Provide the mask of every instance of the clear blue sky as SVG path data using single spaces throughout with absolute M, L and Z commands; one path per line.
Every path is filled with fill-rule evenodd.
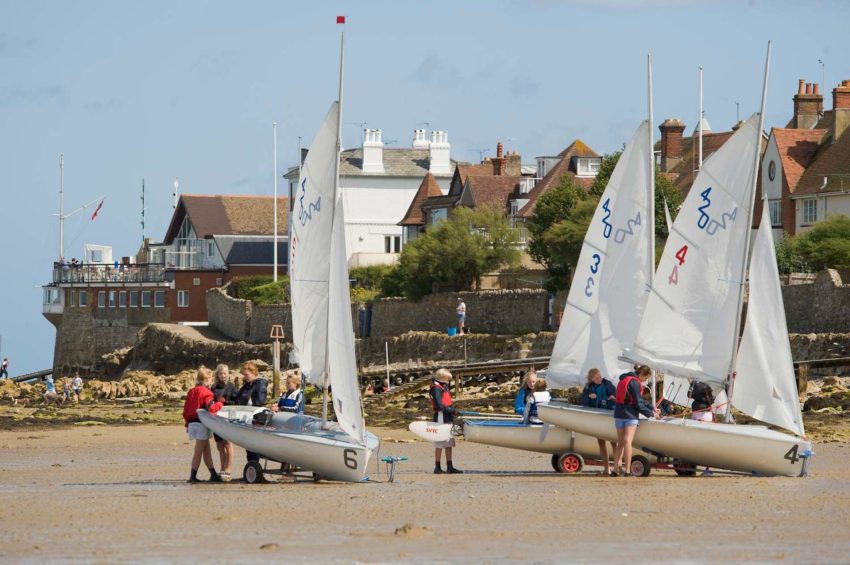
M 728 129 L 735 122 L 735 101 L 740 102 L 742 118 L 757 110 L 766 41 L 775 40 L 766 124 L 783 126 L 789 118 L 798 78 L 821 83 L 821 58 L 829 87 L 850 76 L 850 3 L 836 1 L 782 1 L 592 0 L 373 2 L 30 1 L 0 2 L 0 331 L 3 356 L 10 356 L 13 374 L 51 366 L 55 330 L 41 315 L 41 284 L 47 282 L 57 249 L 58 154 L 65 153 L 66 210 L 106 194 L 106 202 L 96 222 L 84 213 L 66 222 L 67 257 L 81 256 L 84 242 L 112 245 L 117 256 L 135 253 L 141 239 L 139 189 L 144 176 L 148 198 L 148 235 L 161 239 L 171 212 L 171 185 L 176 176 L 186 193 L 271 194 L 271 122 L 279 122 L 279 169 L 294 164 L 298 135 L 309 141 L 336 94 L 338 39 L 337 13 L 348 15 L 344 144 L 359 145 L 359 122 L 384 129 L 384 139 L 408 147 L 415 127 L 447 130 L 455 159 L 477 161 L 480 147 L 492 150 L 500 140 L 530 163 L 536 155 L 555 154 L 577 137 L 601 153 L 618 149 L 645 115 L 645 56 L 654 55 L 656 123 L 669 116 L 683 119 L 691 132 L 697 116 L 697 66 L 705 66 L 705 112 L 714 130 Z

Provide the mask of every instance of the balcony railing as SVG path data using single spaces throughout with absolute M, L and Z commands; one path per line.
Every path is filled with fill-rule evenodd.
M 56 284 L 69 283 L 156 283 L 165 281 L 165 266 L 161 264 L 119 264 L 119 266 L 102 264 L 83 264 L 75 265 L 54 263 L 52 282 Z

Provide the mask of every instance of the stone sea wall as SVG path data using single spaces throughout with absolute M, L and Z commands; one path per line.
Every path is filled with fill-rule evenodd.
M 815 333 L 846 332 L 850 331 L 850 284 L 844 284 L 838 271 L 831 269 L 818 273 L 813 283 L 784 286 L 782 290 L 789 333 Z

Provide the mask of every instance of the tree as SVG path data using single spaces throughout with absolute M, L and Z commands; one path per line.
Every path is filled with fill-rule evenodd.
M 533 215 L 526 224 L 531 236 L 528 247 L 529 255 L 536 261 L 546 266 L 550 276 L 545 285 L 548 290 L 554 291 L 566 288 L 572 263 L 567 261 L 560 246 L 561 242 L 556 235 L 564 236 L 565 225 L 557 229 L 557 234 L 548 232 L 555 226 L 570 220 L 581 191 L 573 184 L 571 176 L 564 174 L 558 186 L 540 196 L 535 203 Z
M 817 271 L 827 268 L 850 268 L 850 217 L 843 215 L 829 216 L 826 220 L 816 224 L 808 231 L 793 238 L 791 244 L 794 251 L 812 269 Z
M 426 232 L 404 247 L 399 261 L 398 272 L 385 278 L 390 285 L 400 282 L 396 277 L 401 278 L 405 296 L 416 299 L 430 293 L 434 283 L 445 283 L 454 290 L 467 290 L 473 287 L 479 287 L 481 276 L 505 266 L 514 266 L 518 263 L 520 254 L 516 247 L 517 233 L 510 225 L 504 213 L 495 207 L 482 207 L 474 209 L 461 207 L 454 210 L 449 218 L 429 228 Z

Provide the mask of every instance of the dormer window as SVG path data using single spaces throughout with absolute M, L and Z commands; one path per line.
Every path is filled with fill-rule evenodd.
M 592 158 L 580 157 L 576 161 L 576 175 L 579 177 L 594 177 L 598 174 L 601 164 L 601 158 L 595 157 Z

